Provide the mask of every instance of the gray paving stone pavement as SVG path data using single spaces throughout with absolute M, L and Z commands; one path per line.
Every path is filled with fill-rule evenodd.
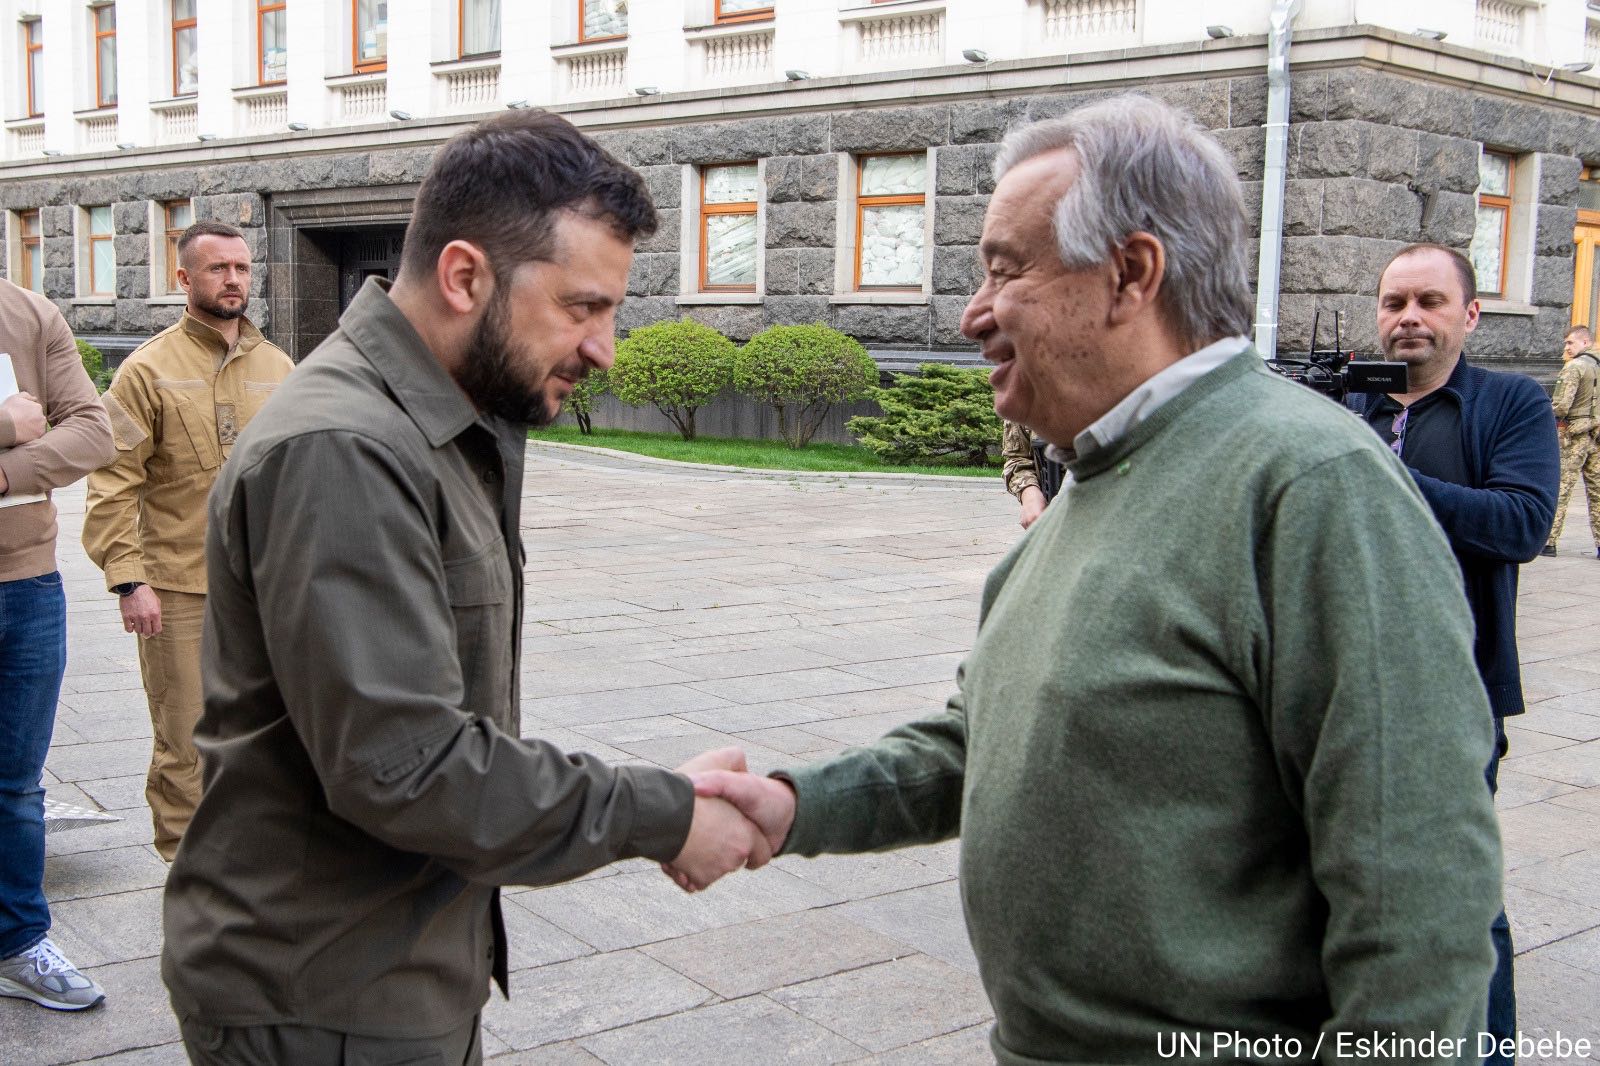
M 983 575 L 1018 536 L 1015 506 L 996 483 L 779 476 L 698 470 L 533 448 L 524 489 L 528 611 L 524 628 L 524 732 L 613 759 L 672 765 L 712 745 L 740 743 L 758 770 L 824 756 L 941 706 L 973 631 Z M 988 1062 L 988 1014 L 961 919 L 955 842 L 882 855 L 781 859 L 757 874 L 733 876 L 702 895 L 683 896 L 646 862 L 626 862 L 561 886 L 508 892 L 514 1000 L 492 999 L 484 1014 L 484 1050 L 495 1066 L 654 1063 L 864 1063 L 933 1066 Z M 0 1064 L 30 1066 L 82 1063 L 159 1066 L 185 1061 L 158 973 L 161 863 L 151 846 L 142 784 L 150 733 L 133 644 L 79 545 L 82 487 L 59 494 L 70 620 L 69 669 L 45 780 L 53 797 L 119 814 L 123 821 L 50 836 L 47 882 L 60 943 L 108 988 L 107 1007 L 79 1015 L 54 1014 L 16 1000 L 0 1000 Z M 1559 555 L 1524 568 L 1520 612 L 1529 714 L 1513 722 L 1499 803 L 1506 848 L 1507 906 L 1518 943 L 1519 1008 L 1527 1035 L 1600 1038 L 1600 641 L 1600 572 L 1578 499 Z

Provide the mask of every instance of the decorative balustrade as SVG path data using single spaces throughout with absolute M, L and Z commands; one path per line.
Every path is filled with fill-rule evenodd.
M 45 128 L 42 120 L 32 124 L 12 126 L 10 130 L 11 154 L 15 157 L 35 156 L 41 154 L 45 145 Z
M 923 61 L 940 64 L 943 60 L 943 11 L 933 11 L 865 20 L 858 24 L 860 58 L 866 63 L 882 65 L 905 65 Z
M 593 97 L 619 96 L 625 94 L 626 49 L 601 52 L 591 52 L 563 57 L 560 62 L 564 69 L 566 90 L 570 96 Z
M 709 37 L 703 41 L 705 78 L 712 81 L 745 83 L 769 80 L 773 69 L 772 58 L 773 34 L 771 29 L 728 36 Z
M 450 70 L 440 75 L 443 83 L 444 103 L 447 110 L 454 111 L 481 111 L 493 109 L 499 104 L 500 90 L 500 65 L 496 63 Z
M 1584 59 L 1594 65 L 1595 68 L 1600 68 L 1600 22 L 1589 21 L 1586 25 Z
M 253 134 L 282 131 L 288 122 L 288 93 L 284 90 L 269 93 L 244 96 L 239 99 L 243 129 L 244 133 Z
M 1047 41 L 1067 43 L 1074 41 L 1132 37 L 1137 31 L 1137 0 L 1045 0 L 1043 5 L 1044 21 L 1044 36 Z
M 83 146 L 88 151 L 115 147 L 117 141 L 118 119 L 115 114 L 79 118 Z
M 1482 49 L 1501 52 L 1514 52 L 1521 47 L 1526 8 L 1521 4 L 1505 0 L 1477 0 L 1475 20 L 1476 43 Z
M 157 110 L 159 140 L 165 143 L 172 143 L 194 139 L 198 131 L 198 110 L 196 102 L 191 101 L 178 104 L 163 106 Z
M 382 118 L 386 112 L 386 78 L 378 78 L 340 84 L 335 87 L 341 120 L 356 121 Z

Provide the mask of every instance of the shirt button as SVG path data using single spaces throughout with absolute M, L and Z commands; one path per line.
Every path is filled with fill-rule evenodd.
M 496 472 L 492 470 L 486 470 L 482 475 L 482 479 L 485 484 L 495 484 L 498 480 L 498 476 Z

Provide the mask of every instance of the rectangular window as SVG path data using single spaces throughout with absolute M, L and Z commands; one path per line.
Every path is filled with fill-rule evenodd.
M 926 156 L 919 154 L 865 156 L 859 159 L 857 169 L 855 282 L 857 289 L 921 290 L 924 274 L 927 169 Z
M 172 0 L 172 38 L 173 96 L 195 95 L 198 89 L 198 69 L 196 49 L 197 37 L 197 0 Z
M 628 31 L 628 0 L 578 0 L 579 42 L 618 38 L 626 36 Z
M 352 0 L 353 60 L 354 69 L 359 72 L 379 71 L 386 68 L 388 39 L 387 33 L 388 0 Z
M 117 102 L 116 16 L 114 4 L 93 8 L 93 47 L 96 64 L 96 106 L 100 108 L 114 107 Z
M 771 19 L 774 15 L 774 0 L 715 0 L 715 22 L 720 24 Z
M 25 55 L 25 70 L 28 117 L 38 117 L 42 115 L 42 97 L 39 84 L 43 47 L 42 20 L 36 18 L 23 23 L 23 44 Z
M 181 293 L 182 289 L 176 277 L 176 271 L 179 264 L 178 251 L 178 242 L 183 233 L 194 221 L 192 203 L 188 200 L 163 203 L 163 213 L 165 244 L 164 252 L 166 287 L 166 292 L 170 294 Z
M 1505 296 L 1514 174 L 1514 159 L 1508 154 L 1486 150 L 1481 153 L 1479 162 L 1480 180 L 1477 200 L 1475 229 L 1470 248 L 1470 257 L 1477 275 L 1480 295 L 1499 298 Z
M 43 275 L 42 229 L 39 210 L 20 212 L 18 216 L 19 225 L 20 249 L 18 284 L 42 294 L 44 290 Z
M 87 295 L 102 296 L 114 296 L 116 281 L 114 239 L 111 206 L 90 207 L 84 210 L 88 222 L 87 245 Z
M 284 83 L 287 78 L 287 53 L 285 0 L 257 0 L 258 83 L 263 85 Z
M 755 163 L 705 167 L 701 175 L 700 240 L 700 290 L 710 292 L 755 292 L 757 256 L 758 168 Z
M 465 57 L 498 53 L 501 49 L 501 0 L 460 0 L 458 34 L 460 57 Z

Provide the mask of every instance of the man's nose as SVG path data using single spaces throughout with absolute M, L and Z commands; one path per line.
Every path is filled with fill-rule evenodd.
M 615 357 L 615 344 L 614 331 L 608 327 L 604 332 L 594 334 L 584 339 L 579 346 L 578 353 L 583 360 L 595 369 L 602 371 L 609 370 L 614 363 Z
M 971 299 L 964 310 L 959 326 L 961 334 L 971 340 L 979 341 L 996 329 L 989 292 L 989 283 L 985 281 Z

